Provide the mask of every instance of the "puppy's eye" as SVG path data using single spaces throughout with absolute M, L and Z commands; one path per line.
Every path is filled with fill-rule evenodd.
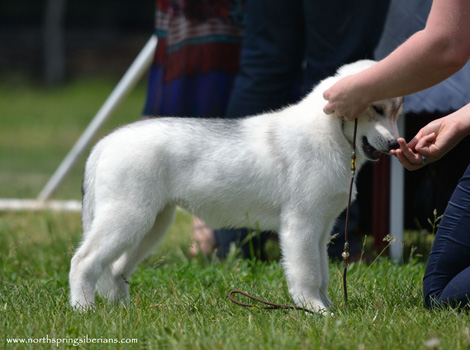
M 375 112 L 378 114 L 383 116 L 384 114 L 384 108 L 381 106 L 374 106 L 376 105 L 372 106 Z

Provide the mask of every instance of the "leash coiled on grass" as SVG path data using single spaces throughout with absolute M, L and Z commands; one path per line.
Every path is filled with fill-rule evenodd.
M 240 294 L 246 296 L 246 297 L 262 304 L 269 305 L 267 306 L 262 306 L 258 308 L 269 310 L 278 309 L 294 309 L 310 313 L 316 313 L 312 311 L 301 307 L 289 305 L 277 304 L 266 301 L 239 290 L 234 290 L 229 292 L 228 297 L 232 302 L 240 306 L 253 308 L 257 307 L 255 305 L 241 302 L 237 300 L 232 296 L 235 294 Z

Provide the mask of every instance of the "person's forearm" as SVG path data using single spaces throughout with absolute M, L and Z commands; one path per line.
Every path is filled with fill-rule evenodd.
M 387 57 L 369 69 L 357 75 L 357 83 L 367 95 L 370 102 L 400 96 L 408 95 L 425 89 L 435 85 L 448 78 L 462 68 L 466 61 L 457 57 L 452 56 L 453 47 L 427 37 L 426 32 L 422 31 L 412 36 L 410 39 Z
M 363 88 L 365 93 L 369 95 L 369 102 L 393 97 L 409 95 L 435 85 L 449 77 L 462 68 L 470 57 L 470 25 L 468 0 L 434 0 L 432 8 L 425 29 L 416 33 L 387 57 L 373 67 L 357 76 L 357 84 Z
M 470 103 L 469 103 L 453 113 L 448 116 L 448 118 L 452 118 L 455 120 L 456 128 L 457 131 L 455 137 L 458 138 L 462 138 L 466 137 L 470 135 Z

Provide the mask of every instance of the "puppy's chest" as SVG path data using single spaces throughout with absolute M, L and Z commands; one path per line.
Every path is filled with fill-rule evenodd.
M 349 189 L 351 182 L 351 176 L 346 176 L 343 174 L 331 174 L 328 176 L 323 176 L 309 177 L 306 181 L 304 188 L 309 193 L 305 193 L 306 196 L 310 196 L 313 202 L 321 203 L 327 208 L 333 208 L 344 207 L 346 206 L 349 194 Z M 351 199 L 354 200 L 356 196 L 356 185 L 353 183 L 351 195 Z

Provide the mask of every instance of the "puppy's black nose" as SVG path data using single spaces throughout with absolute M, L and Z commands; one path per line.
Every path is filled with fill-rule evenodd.
M 399 148 L 400 147 L 398 141 L 396 140 L 391 140 L 393 141 L 389 141 L 389 150 L 394 150 Z

